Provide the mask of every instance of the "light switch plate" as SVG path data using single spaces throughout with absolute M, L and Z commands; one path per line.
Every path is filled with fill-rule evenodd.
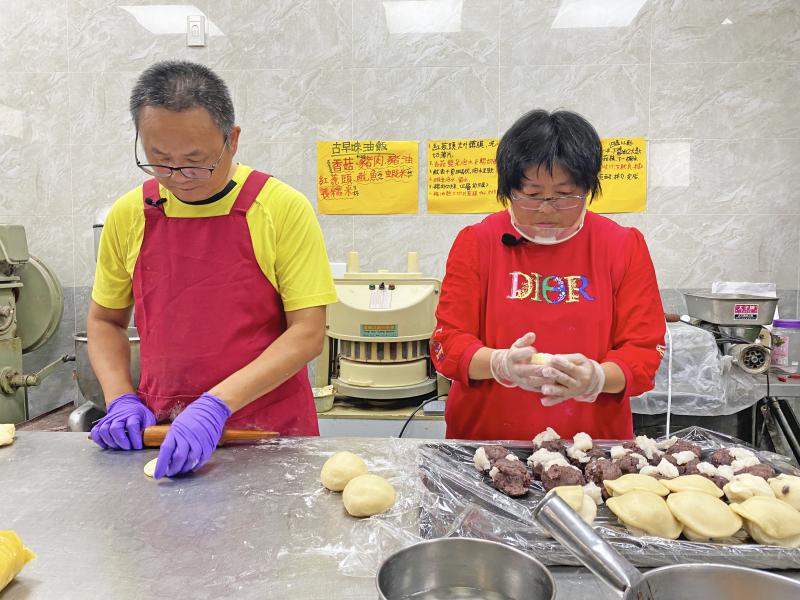
M 200 46 L 205 46 L 205 15 L 189 15 L 187 18 L 187 46 L 193 47 Z

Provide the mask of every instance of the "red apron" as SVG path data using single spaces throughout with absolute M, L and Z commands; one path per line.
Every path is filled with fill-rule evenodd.
M 135 321 L 140 337 L 140 380 L 138 393 L 160 422 L 173 420 L 188 404 L 233 373 L 250 363 L 287 329 L 281 297 L 261 270 L 254 253 L 246 214 L 270 176 L 253 170 L 243 185 L 229 214 L 215 217 L 168 218 L 159 202 L 158 182 L 153 178 L 143 185 L 145 227 L 142 245 L 133 274 L 133 291 L 135 302 Z M 226 427 L 273 430 L 283 435 L 319 435 L 319 430 L 313 397 L 305 366 L 299 372 L 275 389 L 235 412 L 227 422 Z

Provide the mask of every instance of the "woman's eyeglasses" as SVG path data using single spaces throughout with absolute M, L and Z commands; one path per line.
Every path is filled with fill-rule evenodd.
M 516 206 L 524 210 L 541 211 L 546 203 L 557 210 L 565 210 L 575 208 L 584 203 L 587 195 L 569 195 L 549 197 L 542 197 L 532 196 L 516 192 L 512 192 L 510 197 Z

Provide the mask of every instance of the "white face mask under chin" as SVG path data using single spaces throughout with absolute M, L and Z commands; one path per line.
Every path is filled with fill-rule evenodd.
M 549 228 L 539 227 L 535 225 L 526 225 L 518 223 L 515 216 L 513 208 L 509 207 L 512 225 L 519 234 L 530 242 L 542 245 L 553 245 L 561 243 L 570 239 L 576 235 L 582 229 L 586 212 L 585 204 L 579 216 L 573 225 L 563 228 Z

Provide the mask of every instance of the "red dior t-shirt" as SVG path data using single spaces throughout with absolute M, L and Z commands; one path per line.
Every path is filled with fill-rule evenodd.
M 510 222 L 509 211 L 502 211 L 462 230 L 451 247 L 436 315 L 438 323 L 431 340 L 431 355 L 438 372 L 453 380 L 445 415 L 448 438 L 529 440 L 549 425 L 565 438 L 582 431 L 598 439 L 623 439 L 633 437 L 629 397 L 650 390 L 663 353 L 664 315 L 652 261 L 642 234 L 634 228 L 625 228 L 602 216 L 587 211 L 583 228 L 571 240 L 548 246 L 524 242 L 513 247 L 502 244 L 504 232 L 519 237 Z M 474 353 L 481 347 L 506 348 L 529 330 L 536 334 L 535 349 L 555 354 L 580 353 L 599 362 L 615 362 L 627 378 L 625 391 L 615 394 L 601 394 L 593 404 L 569 400 L 552 407 L 541 406 L 541 394 L 516 388 L 505 388 L 493 380 L 471 381 L 467 370 Z

